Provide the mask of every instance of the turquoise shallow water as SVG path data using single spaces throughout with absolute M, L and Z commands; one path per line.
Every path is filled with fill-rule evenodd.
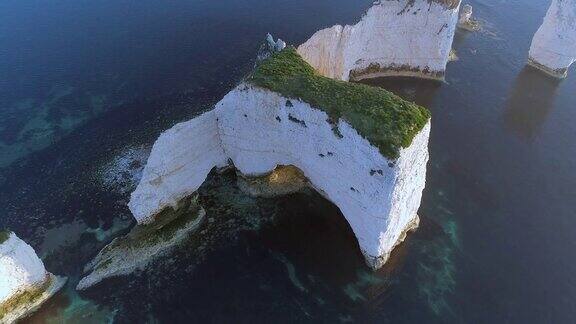
M 483 33 L 457 33 L 454 45 L 460 60 L 449 64 L 445 83 L 398 79 L 369 81 L 428 107 L 433 113 L 427 183 L 420 212 L 422 226 L 397 249 L 388 265 L 376 273 L 366 270 L 352 233 L 337 208 L 313 192 L 270 200 L 248 198 L 237 191 L 232 174 L 212 175 L 201 191 L 201 199 L 213 221 L 204 227 L 205 233 L 139 275 L 111 280 L 79 296 L 69 287 L 28 321 L 36 323 L 124 322 L 331 322 L 512 322 L 570 322 L 576 316 L 574 271 L 576 168 L 576 70 L 560 83 L 524 67 L 530 42 L 547 7 L 546 1 L 532 1 L 473 1 L 475 15 L 484 23 Z M 251 68 L 258 45 L 267 31 L 297 45 L 322 26 L 356 21 L 370 1 L 283 1 L 227 0 L 218 2 L 198 1 L 173 1 L 169 3 L 113 1 L 62 1 L 57 3 L 4 1 L 0 4 L 0 105 L 0 161 L 0 225 L 12 228 L 35 247 L 51 271 L 71 277 L 71 285 L 77 281 L 83 266 L 108 240 L 127 231 L 133 222 L 126 205 L 129 191 L 107 185 L 110 167 L 127 160 L 131 171 L 119 177 L 127 189 L 140 166 L 131 159 L 145 153 L 160 131 L 211 107 Z

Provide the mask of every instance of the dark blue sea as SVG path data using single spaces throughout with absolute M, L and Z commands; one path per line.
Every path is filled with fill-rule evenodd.
M 332 25 L 356 22 L 372 2 L 363 0 L 175 0 L 163 1 L 91 0 L 0 0 L 0 227 L 8 227 L 33 246 L 51 272 L 69 277 L 69 285 L 25 323 L 573 323 L 576 315 L 576 68 L 561 82 L 525 67 L 530 42 L 549 5 L 547 0 L 469 0 L 484 29 L 478 33 L 458 31 L 453 44 L 459 60 L 449 64 L 445 82 L 399 79 L 370 80 L 371 85 L 383 87 L 432 110 L 432 128 L 426 190 L 419 212 L 421 224 L 393 254 L 387 265 L 375 273 L 366 267 L 350 228 L 336 206 L 312 191 L 273 199 L 257 199 L 244 196 L 237 187 L 234 173 L 212 174 L 199 193 L 210 219 L 200 239 L 189 240 L 138 274 L 108 280 L 80 294 L 74 291 L 84 265 L 113 238 L 128 232 L 134 221 L 126 205 L 130 192 L 107 183 L 122 157 L 144 155 L 161 131 L 211 108 L 251 70 L 258 47 L 268 32 L 292 44 L 301 44 L 317 30 Z M 130 173 L 118 176 L 129 182 Z

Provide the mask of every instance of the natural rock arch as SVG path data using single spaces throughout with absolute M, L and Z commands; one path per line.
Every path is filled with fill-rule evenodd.
M 368 264 L 373 268 L 378 268 L 385 262 L 394 246 L 404 238 L 406 231 L 417 226 L 418 219 L 416 215 L 425 183 L 425 173 L 428 156 L 427 146 L 430 127 L 429 121 L 414 138 L 410 146 L 401 150 L 398 158 L 394 160 L 386 158 L 379 150 L 342 119 L 335 126 L 326 113 L 300 100 L 290 99 L 268 90 L 244 82 L 229 93 L 211 110 L 189 121 L 178 124 L 161 135 L 154 145 L 140 183 L 132 195 L 129 206 L 138 222 L 144 224 L 154 221 L 154 216 L 167 207 L 176 208 L 180 200 L 193 194 L 204 181 L 212 168 L 228 166 L 232 163 L 242 175 L 256 177 L 268 174 L 280 165 L 293 165 L 302 171 L 315 189 L 339 208 L 351 227 Z

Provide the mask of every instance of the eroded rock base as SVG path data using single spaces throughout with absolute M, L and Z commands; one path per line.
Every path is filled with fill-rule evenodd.
M 259 176 L 246 176 L 237 171 L 237 182 L 240 189 L 246 194 L 253 197 L 259 197 L 270 198 L 293 193 L 300 191 L 309 186 L 309 181 L 301 170 L 294 166 L 288 165 L 290 166 L 278 166 L 271 172 L 265 175 Z
M 368 254 L 363 251 L 362 252 L 365 258 L 366 263 L 371 269 L 375 271 L 379 269 L 386 263 L 390 256 L 390 253 L 399 245 L 404 241 L 408 233 L 414 231 L 418 228 L 419 224 L 419 216 L 415 215 L 414 219 L 409 223 L 401 234 L 391 250 L 391 252 L 380 256 L 372 256 Z
M 67 281 L 67 278 L 56 276 L 47 272 L 46 279 L 44 282 L 21 293 L 4 302 L 0 306 L 0 324 L 13 323 L 33 313 L 43 304 L 60 290 L 64 286 Z
M 376 63 L 374 63 L 364 69 L 358 70 L 352 70 L 350 73 L 350 81 L 358 81 L 366 79 L 385 77 L 410 77 L 434 80 L 443 81 L 445 74 L 443 71 L 434 71 L 427 68 L 421 69 L 417 68 L 413 68 L 407 65 L 403 65 L 399 66 L 395 65 L 385 66 L 381 66 Z
M 467 31 L 472 32 L 476 32 L 481 30 L 481 26 L 479 21 L 472 19 L 470 19 L 470 20 L 464 23 L 462 23 L 458 24 L 458 27 Z
M 529 58 L 528 63 L 528 65 L 545 73 L 550 76 L 555 77 L 553 78 L 563 79 L 567 77 L 567 73 L 568 69 L 552 69 L 538 62 L 532 58 Z
M 183 241 L 201 225 L 205 218 L 205 211 L 197 202 L 197 194 L 181 200 L 176 209 L 167 208 L 157 215 L 153 222 L 135 226 L 127 235 L 115 239 L 102 250 L 84 269 L 87 274 L 77 285 L 77 290 L 82 290 L 94 285 L 107 278 L 129 274 L 138 270 L 142 270 L 151 262 L 157 258 L 171 251 L 171 249 Z
M 376 72 L 362 74 L 351 76 L 350 81 L 356 82 L 369 79 L 389 77 L 399 77 L 416 78 L 428 80 L 443 81 L 445 80 L 444 73 L 427 73 L 420 71 L 414 71 L 406 70 L 402 71 L 390 70 L 384 70 Z

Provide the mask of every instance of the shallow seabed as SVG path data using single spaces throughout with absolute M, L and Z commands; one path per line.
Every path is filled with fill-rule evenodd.
M 160 2 L 145 0 L 137 4 L 114 0 L 91 2 L 64 1 L 53 3 L 8 1 L 1 2 L 0 56 L 0 84 L 0 227 L 9 227 L 36 249 L 50 271 L 70 277 L 68 287 L 25 322 L 47 323 L 312 322 L 368 322 L 372 323 L 445 322 L 490 323 L 571 322 L 576 315 L 575 247 L 576 243 L 576 95 L 576 69 L 561 83 L 525 66 L 531 38 L 548 8 L 545 0 L 470 1 L 484 30 L 476 33 L 458 32 L 454 44 L 459 60 L 448 65 L 445 83 L 404 79 L 366 80 L 430 108 L 433 116 L 427 184 L 420 212 L 421 227 L 395 250 L 388 264 L 376 273 L 367 269 L 348 225 L 336 207 L 311 191 L 274 199 L 250 199 L 238 190 L 233 173 L 212 174 L 200 193 L 208 218 L 199 234 L 142 273 L 109 280 L 79 295 L 73 290 L 85 265 L 111 238 L 127 232 L 134 223 L 126 205 L 151 144 L 161 131 L 210 107 L 231 89 L 252 66 L 256 50 L 267 31 L 293 44 L 300 44 L 319 28 L 356 21 L 372 1 L 237 0 Z

